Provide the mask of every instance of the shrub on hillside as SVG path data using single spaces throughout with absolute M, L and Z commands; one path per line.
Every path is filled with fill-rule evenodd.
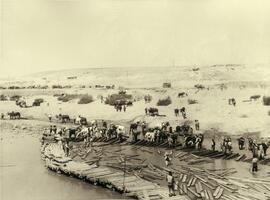
M 144 98 L 145 102 L 151 102 L 152 100 L 152 96 L 148 94 L 149 95 L 145 95 Z
M 270 104 L 270 96 L 264 96 L 263 99 L 263 105 L 269 106 Z
M 108 96 L 105 101 L 105 104 L 114 105 L 119 103 L 120 101 L 120 104 L 127 104 L 128 102 L 132 102 L 132 98 L 133 99 L 132 95 L 128 94 L 124 94 L 122 93 L 120 94 L 113 94 Z
M 195 88 L 203 90 L 201 89 L 205 89 L 205 86 L 201 84 L 197 84 L 193 86 L 195 87 Z
M 61 89 L 64 88 L 60 85 L 52 85 L 52 89 Z
M 256 100 L 260 98 L 262 96 L 260 95 L 252 95 L 251 97 L 250 95 L 250 100 Z
M 188 104 L 197 104 L 199 102 L 196 100 L 192 99 L 188 99 Z
M 167 82 L 165 83 L 163 83 L 163 88 L 171 88 L 172 87 L 171 83 Z
M 66 95 L 59 96 L 57 99 L 58 101 L 67 102 L 71 100 L 75 99 L 79 97 L 77 94 L 64 94 Z
M 57 97 L 65 95 L 64 93 L 61 94 L 57 93 L 52 95 L 54 96 L 52 97 Z
M 90 95 L 84 95 L 79 99 L 78 104 L 87 104 L 93 102 L 93 97 Z
M 172 102 L 171 98 L 168 96 L 167 98 L 163 99 L 159 99 L 157 103 L 157 106 L 167 106 L 171 104 Z
M 14 95 L 10 97 L 10 101 L 14 101 L 18 100 L 23 96 L 18 95 Z
M 70 85 L 66 85 L 61 88 L 65 89 L 69 89 L 73 87 Z
M 0 97 L 0 101 L 7 101 L 8 99 L 6 98 L 8 97 L 3 94 L 1 94 Z
M 9 86 L 8 89 L 22 89 L 18 86 Z
M 42 103 L 44 102 L 44 99 L 42 98 L 38 98 L 33 101 L 37 102 Z

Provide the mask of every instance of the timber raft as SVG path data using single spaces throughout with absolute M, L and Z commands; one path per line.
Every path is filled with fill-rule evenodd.
M 215 150 L 215 151 L 208 149 L 204 148 L 200 149 L 190 148 L 183 147 L 182 144 L 178 144 L 172 147 L 170 147 L 167 141 L 162 143 L 158 143 L 145 140 L 139 140 L 136 142 L 119 141 L 118 139 L 112 139 L 107 141 L 106 138 L 95 138 L 93 142 L 102 142 L 107 143 L 103 146 L 107 145 L 120 144 L 132 145 L 146 147 L 155 147 L 168 149 L 182 151 L 190 153 L 197 156 L 211 158 L 216 159 L 233 160 L 238 162 L 241 161 L 251 163 L 253 157 L 251 153 L 249 154 L 243 154 L 237 153 L 231 152 L 233 153 L 227 153 L 227 154 L 221 151 Z M 266 165 L 270 165 L 270 157 L 269 157 L 259 160 L 259 164 Z
M 212 170 L 200 168 L 198 164 L 205 161 L 201 156 L 197 156 L 189 152 L 180 151 L 173 157 L 182 161 L 181 166 L 173 166 L 169 169 L 148 163 L 145 167 L 148 178 L 152 177 L 164 179 L 168 170 L 172 171 L 177 178 L 178 184 L 178 188 L 176 192 L 177 196 L 169 197 L 168 188 L 152 181 L 141 177 L 139 173 L 127 173 L 123 168 L 122 163 L 115 163 L 110 166 L 99 166 L 81 161 L 76 161 L 69 157 L 66 157 L 63 150 L 60 145 L 54 142 L 46 142 L 41 149 L 41 154 L 45 162 L 45 166 L 50 170 L 88 182 L 92 184 L 99 185 L 120 193 L 124 193 L 127 197 L 144 200 L 157 200 L 161 199 L 182 200 L 238 200 L 270 200 L 270 179 L 266 177 L 262 179 L 254 178 L 245 178 L 233 177 L 231 169 L 218 169 Z
M 54 143 L 49 144 L 45 144 L 41 149 L 42 157 L 45 161 L 45 166 L 49 169 L 53 171 L 57 172 L 80 179 L 93 184 L 102 186 L 112 190 L 117 191 L 121 193 L 125 193 L 126 196 L 132 197 L 136 199 L 146 200 L 153 199 L 161 199 L 182 200 L 189 200 L 189 198 L 185 195 L 169 197 L 168 187 L 163 187 L 134 175 L 124 175 L 124 172 L 116 172 L 111 169 L 107 167 L 102 166 L 98 167 L 95 165 L 90 165 L 82 162 L 78 162 L 74 161 L 70 158 L 65 156 L 63 151 L 58 144 Z

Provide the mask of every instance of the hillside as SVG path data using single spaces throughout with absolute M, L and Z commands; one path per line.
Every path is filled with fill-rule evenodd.
M 112 85 L 128 87 L 161 87 L 163 82 L 171 82 L 173 87 L 190 87 L 198 83 L 209 85 L 224 83 L 239 83 L 244 82 L 257 83 L 261 84 L 262 83 L 269 82 L 270 72 L 270 67 L 266 66 L 257 66 L 255 67 L 251 66 L 227 64 L 227 65 L 196 66 L 162 67 L 144 67 L 108 68 L 96 68 L 74 69 L 55 71 L 40 72 L 19 78 L 13 81 L 2 81 L 2 84 L 7 83 L 16 85 L 17 84 L 21 84 L 26 85 L 33 84 L 50 85 L 54 84 L 73 85 L 94 85 L 98 84 L 105 85 Z M 76 77 L 76 79 L 69 79 L 66 77 Z

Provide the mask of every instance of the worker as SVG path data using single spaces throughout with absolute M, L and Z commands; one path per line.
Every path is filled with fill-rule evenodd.
M 169 148 L 172 148 L 173 146 L 173 140 L 171 136 L 168 137 L 168 142 Z
M 195 130 L 197 130 L 197 132 L 200 128 L 199 120 L 195 120 Z
M 65 152 L 67 157 L 69 156 L 69 152 L 70 146 L 69 148 L 69 143 L 70 142 L 66 141 L 65 146 Z
M 258 148 L 258 152 L 259 158 L 260 160 L 264 159 L 264 152 L 263 145 L 261 144 L 259 144 Z
M 254 156 L 252 160 L 252 171 L 253 173 L 258 171 L 258 160 L 257 156 Z
M 264 156 L 266 156 L 268 147 L 268 145 L 265 141 L 264 143 L 263 141 L 262 146 L 264 152 Z
M 166 180 L 168 185 L 169 193 L 169 197 L 174 196 L 175 196 L 174 187 L 174 178 L 171 171 L 170 170 L 167 176 L 166 175 Z
M 238 140 L 238 142 L 239 150 L 243 150 L 245 145 L 245 138 L 244 137 L 240 137 Z
M 52 120 L 52 115 L 50 113 L 48 116 L 49 121 L 51 122 Z
M 214 138 L 212 139 L 211 148 L 214 152 L 215 151 L 215 147 L 216 143 Z
M 145 115 L 148 115 L 148 110 L 149 109 L 145 108 Z
M 231 138 L 228 138 L 227 141 L 227 145 L 228 153 L 231 154 L 232 152 L 232 145 Z
M 51 125 L 49 129 L 49 133 L 52 134 L 53 132 L 53 126 Z
M 56 134 L 57 132 L 57 128 L 55 124 L 52 129 L 52 133 Z
M 167 167 L 171 164 L 171 161 L 170 154 L 171 156 L 172 152 L 171 153 L 165 152 L 164 157 L 165 163 Z

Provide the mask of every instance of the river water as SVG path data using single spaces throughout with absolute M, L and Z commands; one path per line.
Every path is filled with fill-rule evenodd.
M 40 144 L 37 135 L 13 135 L 6 133 L 1 132 L 0 157 L 0 199 L 3 200 L 60 200 L 84 200 L 107 199 L 123 199 L 126 198 L 117 193 L 104 188 L 97 187 L 74 178 L 68 177 L 52 172 L 45 168 L 40 156 Z
M 79 200 L 112 199 L 128 199 L 123 196 L 115 192 L 89 184 L 77 179 L 69 177 L 50 171 L 44 167 L 44 163 L 41 159 L 40 152 L 40 142 L 37 134 L 28 135 L 26 134 L 3 133 L 0 128 L 0 134 L 1 138 L 0 145 L 0 200 L 48 200 L 46 199 L 54 200 Z M 269 178 L 269 166 L 260 166 L 258 174 L 250 174 L 250 164 L 247 163 L 215 159 L 213 162 L 207 164 L 203 164 L 199 167 L 209 169 L 230 168 L 234 168 L 238 171 L 233 175 L 238 177 L 257 178 Z M 130 146 L 124 147 L 130 153 L 135 154 L 139 153 L 147 161 L 164 167 L 164 162 L 161 155 L 159 155 L 155 148 L 148 148 L 156 153 L 140 152 L 142 150 L 131 150 Z M 176 160 L 175 160 L 174 165 L 177 169 L 182 163 Z M 119 146 L 118 148 L 123 148 Z

